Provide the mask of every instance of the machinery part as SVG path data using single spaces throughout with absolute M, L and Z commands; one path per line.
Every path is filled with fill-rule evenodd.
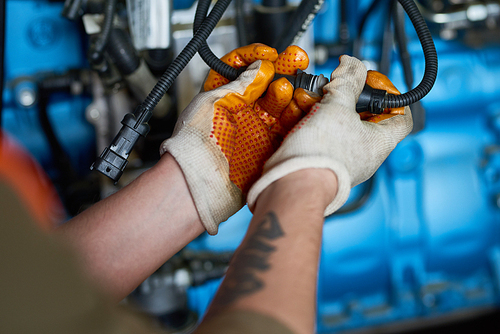
M 159 76 L 164 73 L 173 60 L 173 52 L 171 47 L 167 49 L 152 49 L 143 54 L 145 60 L 148 66 L 153 74 Z
M 255 40 L 259 42 L 275 48 L 279 42 L 279 38 L 288 22 L 293 12 L 294 7 L 289 5 L 287 0 L 264 0 L 261 4 L 254 7 L 254 17 L 255 21 L 254 23 L 256 34 Z
M 84 1 L 85 0 L 66 0 L 61 14 L 65 17 L 70 20 L 75 20 L 79 17 L 81 16 L 82 5 Z
M 395 1 L 393 1 L 393 18 L 396 43 L 403 70 L 404 78 L 407 89 L 412 89 L 414 82 L 414 78 L 412 70 L 411 58 L 407 46 L 407 37 L 405 28 L 404 9 Z M 424 129 L 425 125 L 426 112 L 420 101 L 418 101 L 409 106 L 412 110 L 413 126 L 412 135 Z
M 91 45 L 89 49 L 88 56 L 90 63 L 99 68 L 104 60 L 103 53 L 108 43 L 111 34 L 116 6 L 117 0 L 106 0 L 106 3 L 104 11 L 104 21 L 101 30 L 101 32 L 95 40 Z
M 318 12 L 321 8 L 325 0 L 302 0 L 298 8 L 294 12 L 287 24 L 282 30 L 282 33 L 276 43 L 276 49 L 280 52 L 286 49 L 289 45 L 296 44 L 311 23 Z
M 159 49 L 166 49 L 170 48 L 172 43 L 171 38 L 171 26 L 172 0 L 126 0 L 129 27 L 135 49 L 139 51 Z
M 136 53 L 136 51 L 131 42 L 130 37 L 126 34 L 124 30 L 119 28 L 113 28 L 110 33 L 109 41 L 106 47 L 106 51 L 109 55 L 114 64 L 118 69 L 122 75 L 126 76 L 131 74 L 136 71 L 140 64 L 140 59 Z
M 247 40 L 246 21 L 245 13 L 244 8 L 245 0 L 236 0 L 235 2 L 236 20 L 237 29 L 238 41 L 238 46 L 243 46 L 248 44 Z
M 137 107 L 134 113 L 127 114 L 122 121 L 123 126 L 108 149 L 107 147 L 101 155 L 91 167 L 92 171 L 94 169 L 109 177 L 116 183 L 121 176 L 128 162 L 128 157 L 138 139 L 142 136 L 146 136 L 149 131 L 149 126 L 147 123 L 151 117 L 153 110 L 166 92 L 170 87 L 178 75 L 196 53 L 198 49 L 206 40 L 228 6 L 231 0 L 219 0 L 201 26 L 188 44 L 170 66 L 141 105 Z
M 38 101 L 38 111 L 39 121 L 46 138 L 49 144 L 54 161 L 58 172 L 57 176 L 53 176 L 54 182 L 66 209 L 71 216 L 76 215 L 80 210 L 83 203 L 92 203 L 95 195 L 92 191 L 89 195 L 84 188 L 89 185 L 85 184 L 82 188 L 78 185 L 81 181 L 81 177 L 72 164 L 69 156 L 63 148 L 56 134 L 48 113 L 48 107 L 51 96 L 58 93 L 65 92 L 75 95 L 80 95 L 87 91 L 90 84 L 90 76 L 88 70 L 70 70 L 63 74 L 46 76 L 37 83 Z

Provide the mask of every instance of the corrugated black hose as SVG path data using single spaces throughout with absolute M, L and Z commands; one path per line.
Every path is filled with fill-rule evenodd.
M 419 85 L 408 92 L 401 95 L 388 95 L 386 99 L 387 104 L 386 108 L 397 108 L 410 105 L 420 100 L 429 93 L 433 86 L 437 77 L 438 63 L 437 54 L 431 34 L 422 16 L 413 0 L 398 0 L 406 12 L 415 28 L 423 50 L 425 61 L 425 66 L 424 75 Z
M 239 76 L 240 72 L 236 69 L 228 65 L 220 60 L 211 50 L 205 40 L 200 47 L 198 51 L 201 57 L 209 67 L 226 78 L 232 81 L 236 79 Z M 196 33 L 205 19 L 212 0 L 199 0 L 193 24 L 193 32 Z
M 191 40 L 172 63 L 162 76 L 151 92 L 142 104 L 142 107 L 153 111 L 154 108 L 182 70 L 189 62 L 203 44 L 206 43 L 206 40 L 215 27 L 232 0 L 219 0 L 210 13 L 203 22 Z
M 407 44 L 407 38 L 405 28 L 405 20 L 403 8 L 394 0 L 393 3 L 393 17 L 395 36 L 396 43 L 399 55 L 402 65 L 405 82 L 408 90 L 413 89 L 414 80 L 410 53 L 409 55 Z M 426 112 L 421 102 L 418 101 L 413 104 L 410 107 L 412 111 L 413 123 L 412 135 L 424 129 L 425 127 Z
M 436 49 L 430 32 L 422 16 L 413 0 L 398 0 L 410 19 L 416 31 L 423 50 L 425 61 L 425 68 L 424 75 L 418 86 L 408 92 L 401 95 L 392 95 L 383 90 L 374 89 L 366 85 L 359 98 L 356 108 L 358 112 L 367 110 L 373 113 L 380 113 L 386 108 L 396 108 L 408 106 L 420 100 L 429 93 L 433 86 L 437 76 L 438 62 Z M 365 18 L 360 23 L 360 29 L 358 32 L 358 43 L 364 26 Z M 375 0 L 371 5 L 367 13 L 375 7 L 379 2 L 379 0 Z M 359 48 L 354 48 L 358 50 L 355 54 L 359 52 Z
M 107 0 L 104 9 L 104 21 L 101 30 L 101 32 L 92 44 L 91 44 L 88 55 L 89 61 L 93 64 L 100 64 L 104 60 L 103 53 L 109 40 L 111 33 L 113 24 L 114 14 L 115 13 L 117 0 Z
M 119 71 L 124 75 L 129 75 L 135 71 L 139 67 L 140 63 L 140 59 L 133 45 L 130 37 L 123 29 L 119 28 L 113 28 L 110 33 L 110 38 L 107 46 L 106 47 L 106 51 Z

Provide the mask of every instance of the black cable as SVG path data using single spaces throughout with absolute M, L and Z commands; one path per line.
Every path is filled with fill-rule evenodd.
M 246 24 L 244 8 L 245 0 L 236 0 L 235 5 L 236 19 L 236 23 L 238 42 L 238 46 L 244 46 L 248 44 L 247 39 Z
M 116 6 L 117 0 L 107 0 L 104 9 L 104 20 L 103 24 L 101 28 L 101 32 L 95 40 L 91 45 L 88 56 L 90 62 L 94 64 L 100 64 L 103 60 L 103 53 L 108 43 L 111 33 Z
M 432 88 L 435 82 L 437 76 L 438 62 L 435 46 L 429 30 L 422 16 L 413 0 L 398 0 L 408 15 L 416 31 L 424 52 L 425 64 L 424 76 L 418 86 L 408 92 L 401 95 L 388 95 L 386 99 L 387 104 L 386 108 L 396 108 L 410 105 L 422 99 Z
M 232 0 L 219 0 L 204 21 L 193 37 L 180 53 L 170 65 L 141 105 L 137 107 L 133 113 L 129 113 L 125 115 L 122 121 L 123 126 L 113 140 L 108 148 L 107 146 L 91 167 L 92 170 L 96 169 L 117 183 L 128 163 L 127 160 L 134 146 L 141 137 L 145 137 L 148 133 L 150 129 L 147 123 L 152 116 L 152 112 L 158 103 L 174 82 L 176 78 L 189 62 L 213 30 Z
M 356 38 L 354 42 L 353 51 L 353 56 L 359 59 L 361 59 L 361 44 L 362 36 L 364 29 L 364 28 L 369 17 L 374 11 L 378 5 L 384 1 L 385 0 L 373 0 L 369 7 L 368 8 L 363 15 L 358 25 Z
M 395 38 L 397 46 L 403 69 L 404 77 L 406 86 L 408 90 L 412 90 L 414 81 L 411 61 L 411 57 L 408 51 L 407 42 L 407 38 L 405 28 L 405 22 L 404 13 L 401 13 L 400 9 L 403 10 L 395 1 L 395 6 L 397 7 L 393 12 L 394 22 Z
M 199 28 L 196 33 L 190 41 L 168 68 L 145 100 L 141 106 L 152 111 L 157 104 L 170 87 L 176 78 L 182 70 L 189 62 L 206 40 L 215 27 L 232 0 L 219 0 Z
M 81 9 L 83 1 L 84 0 L 66 0 L 64 4 L 64 6 L 61 15 L 72 21 L 77 19 L 81 14 Z
M 207 43 L 205 39 L 200 46 L 198 52 L 202 58 L 209 67 L 224 77 L 232 81 L 236 79 L 240 74 L 238 70 L 223 62 L 212 52 Z M 199 0 L 193 24 L 193 31 L 196 33 L 205 19 L 212 0 Z
M 106 47 L 106 51 L 117 68 L 120 72 L 122 74 L 126 76 L 132 73 L 139 67 L 140 63 L 140 59 L 133 45 L 130 37 L 123 29 L 119 28 L 113 28 L 110 34 L 110 38 L 107 46 Z
M 279 53 L 283 51 L 290 45 L 296 43 L 307 29 L 322 6 L 325 0 L 302 0 L 299 6 L 294 12 L 285 27 L 283 28 L 282 33 L 278 39 L 274 44 Z
M 359 112 L 368 110 L 373 113 L 380 113 L 387 108 L 398 108 L 411 105 L 422 99 L 426 95 L 430 92 L 435 82 L 437 76 L 438 64 L 437 54 L 433 40 L 428 27 L 424 19 L 413 0 L 398 0 L 410 19 L 415 29 L 423 50 L 425 62 L 425 68 L 423 77 L 418 86 L 401 95 L 395 95 L 389 94 L 384 90 L 373 89 L 366 84 L 359 98 L 355 109 Z M 362 33 L 362 28 L 358 33 L 359 38 Z M 370 7 L 375 5 L 375 0 Z
M 411 90 L 413 87 L 414 80 L 410 53 L 408 52 L 406 31 L 405 28 L 405 24 L 404 9 L 395 1 L 393 1 L 394 6 L 393 11 L 393 17 L 396 43 L 399 55 L 402 65 L 404 78 L 407 90 Z M 410 107 L 412 111 L 413 125 L 413 129 L 411 133 L 414 134 L 424 129 L 425 127 L 426 112 L 421 102 L 418 101 L 413 104 Z
M 0 0 L 0 130 L 2 126 L 3 106 L 3 100 L 4 78 L 4 68 L 5 46 L 5 37 L 6 15 L 6 0 Z

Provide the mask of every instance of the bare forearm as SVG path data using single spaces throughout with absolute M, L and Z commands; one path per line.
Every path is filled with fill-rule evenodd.
M 269 186 L 259 197 L 253 218 L 246 237 L 234 256 L 226 277 L 207 315 L 208 319 L 220 312 L 237 309 L 245 309 L 272 316 L 298 333 L 311 333 L 314 329 L 317 268 L 321 243 L 324 209 L 336 193 L 336 177 L 330 170 L 310 169 L 291 174 Z
M 57 232 L 76 248 L 90 277 L 103 289 L 119 300 L 129 293 L 168 259 L 198 235 L 204 231 L 181 170 L 173 158 L 166 155 L 153 167 L 129 185 L 115 194 L 101 201 L 60 227 Z

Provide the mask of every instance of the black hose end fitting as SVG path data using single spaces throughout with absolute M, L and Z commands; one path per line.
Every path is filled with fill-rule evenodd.
M 323 87 L 330 81 L 321 74 L 317 75 L 308 74 L 304 72 L 299 70 L 296 76 L 294 85 L 295 89 L 300 88 L 307 89 L 305 90 L 311 91 L 321 96 L 323 95 Z
M 275 74 L 274 81 L 281 78 L 285 78 L 293 85 L 294 89 L 302 88 L 309 91 L 313 92 L 321 96 L 323 95 L 323 87 L 330 81 L 321 74 L 317 75 L 309 74 L 299 70 L 296 75 Z
M 141 136 L 145 137 L 148 133 L 150 128 L 147 122 L 152 115 L 151 111 L 147 110 L 141 106 L 139 106 L 134 113 L 130 113 L 126 114 L 121 122 L 123 125 L 119 132 L 113 140 L 109 148 L 106 148 L 96 160 L 90 169 L 93 170 L 95 169 L 111 179 L 116 184 L 128 163 L 127 159 L 134 146 Z
M 356 105 L 356 110 L 358 113 L 367 111 L 374 114 L 382 114 L 384 110 L 387 106 L 386 98 L 388 93 L 384 90 L 374 89 L 366 83 L 359 97 L 358 101 Z

